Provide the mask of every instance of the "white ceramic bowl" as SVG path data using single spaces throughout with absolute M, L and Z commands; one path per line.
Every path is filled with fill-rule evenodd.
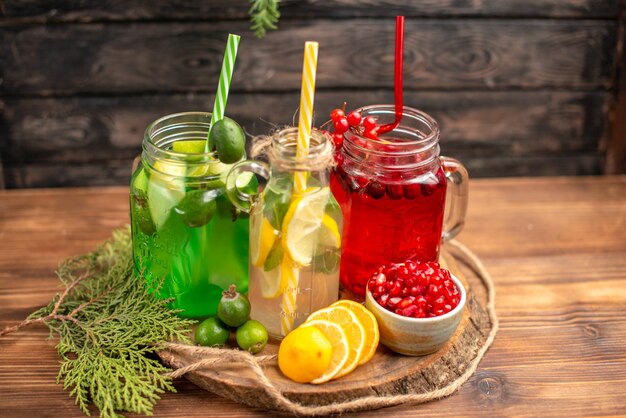
M 455 332 L 462 318 L 464 306 L 466 302 L 466 292 L 460 281 L 451 274 L 451 278 L 459 290 L 460 300 L 458 304 L 452 311 L 440 316 L 429 318 L 415 318 L 402 316 L 389 311 L 378 304 L 368 289 L 366 293 L 366 306 L 375 316 L 379 325 L 381 343 L 390 349 L 398 353 L 411 356 L 421 356 L 435 352 L 443 346 Z

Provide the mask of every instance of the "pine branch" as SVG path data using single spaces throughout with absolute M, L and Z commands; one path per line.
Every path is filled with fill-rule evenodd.
M 57 379 L 75 400 L 80 409 L 88 416 L 90 402 L 98 407 L 101 417 L 121 417 L 120 412 L 140 413 L 150 415 L 156 402 L 165 391 L 175 392 L 168 369 L 150 355 L 162 347 L 166 342 L 175 340 L 187 342 L 192 321 L 179 318 L 168 306 L 168 301 L 158 299 L 146 289 L 143 279 L 133 273 L 130 233 L 128 229 L 115 231 L 112 238 L 91 253 L 65 260 L 59 267 L 57 274 L 64 288 L 48 305 L 36 311 L 20 324 L 1 331 L 0 336 L 34 323 L 44 323 L 59 339 L 56 348 L 62 360 Z
M 252 24 L 250 29 L 254 31 L 256 38 L 263 38 L 265 35 L 267 30 L 273 30 L 277 29 L 277 25 L 280 15 L 278 8 L 280 0 L 249 0 L 252 6 L 249 10 L 250 19 Z

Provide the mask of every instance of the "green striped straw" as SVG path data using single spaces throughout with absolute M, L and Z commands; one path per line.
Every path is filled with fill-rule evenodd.
M 238 35 L 229 34 L 225 51 L 216 95 L 212 113 L 211 124 L 209 128 L 209 132 L 210 134 L 211 127 L 218 121 L 223 119 L 230 85 L 238 48 L 240 41 L 240 36 Z M 208 135 L 205 150 L 207 153 L 209 149 Z

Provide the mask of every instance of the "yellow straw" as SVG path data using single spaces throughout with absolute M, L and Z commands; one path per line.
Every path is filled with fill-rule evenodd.
M 305 158 L 308 154 L 311 133 L 317 59 L 319 43 L 315 42 L 305 42 L 302 76 L 302 81 L 299 114 L 297 149 L 296 155 L 297 159 Z M 283 335 L 287 335 L 294 327 L 294 315 L 297 309 L 296 302 L 296 296 L 298 292 L 299 275 L 300 271 L 298 266 L 294 266 L 288 280 L 287 287 L 283 293 L 282 304 L 281 330 Z M 294 194 L 303 194 L 307 187 L 307 172 L 296 172 L 294 182 Z

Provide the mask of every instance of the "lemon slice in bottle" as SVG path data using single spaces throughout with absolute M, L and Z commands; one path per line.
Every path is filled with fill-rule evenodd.
M 260 269 L 261 276 L 260 285 L 262 297 L 266 299 L 272 299 L 281 295 L 288 284 L 294 273 L 292 259 L 291 261 L 287 255 L 284 255 L 279 266 L 270 271 L 265 271 Z
M 303 195 L 295 195 L 288 209 L 283 222 L 283 245 L 285 250 L 289 255 L 293 261 L 302 266 L 309 265 L 312 260 L 318 240 L 318 233 L 324 221 L 325 215 L 325 207 L 330 196 L 330 189 L 327 187 L 322 188 L 316 187 L 306 189 Z
M 253 265 L 257 267 L 262 267 L 266 261 L 267 257 L 277 238 L 279 233 L 271 224 L 268 219 L 261 214 L 257 214 L 256 216 L 252 216 L 250 220 L 250 260 Z
M 322 223 L 322 227 L 320 230 L 318 238 L 319 240 L 318 245 L 323 247 L 338 248 L 341 246 L 341 238 L 338 226 L 335 220 L 328 214 L 324 214 Z

